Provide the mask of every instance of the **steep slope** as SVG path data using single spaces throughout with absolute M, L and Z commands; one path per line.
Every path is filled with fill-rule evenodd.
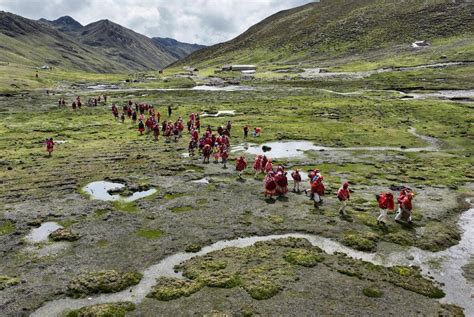
M 102 20 L 90 24 L 83 27 L 79 35 L 79 38 L 81 42 L 99 52 L 103 55 L 112 60 L 125 65 L 130 69 L 139 70 L 155 69 L 164 67 L 177 60 L 167 50 L 159 47 L 149 38 L 119 25 L 108 20 Z
M 66 32 L 67 33 L 80 31 L 83 27 L 80 23 L 69 16 L 64 16 L 52 21 L 51 21 L 44 19 L 40 19 L 39 21 L 50 25 L 58 30 L 62 32 Z
M 0 16 L 0 61 L 5 62 L 34 66 L 39 66 L 46 64 L 53 66 L 91 71 L 116 71 L 125 70 L 125 67 L 110 62 L 103 56 L 75 42 L 67 35 L 43 23 L 24 18 L 13 14 L 1 11 Z
M 163 48 L 166 48 L 171 55 L 178 59 L 181 59 L 198 50 L 207 46 L 202 45 L 186 43 L 177 41 L 177 40 L 169 38 L 153 37 L 152 40 L 154 43 Z
M 219 44 L 197 51 L 177 64 L 214 64 L 234 62 L 244 62 L 265 63 L 279 61 L 309 61 L 366 52 L 371 50 L 385 48 L 399 44 L 407 44 L 420 39 L 429 40 L 465 34 L 472 35 L 474 31 L 473 10 L 473 3 L 466 1 L 432 0 L 428 1 L 406 0 L 402 3 L 398 0 L 321 0 L 321 2 L 309 4 L 275 14 L 262 21 L 231 41 Z
M 161 48 L 148 38 L 107 20 L 99 21 L 83 27 L 76 21 L 69 17 L 63 17 L 54 21 L 36 21 L 24 18 L 20 16 L 0 11 L 0 61 L 33 66 L 40 66 L 46 64 L 67 69 L 73 69 L 98 72 L 122 72 L 152 70 L 162 68 L 177 60 L 166 48 Z

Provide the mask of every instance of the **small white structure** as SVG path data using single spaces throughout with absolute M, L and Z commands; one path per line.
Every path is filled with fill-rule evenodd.
M 412 43 L 412 47 L 415 48 L 430 46 L 430 45 L 427 41 L 423 40 L 424 41 L 416 41 Z
M 232 65 L 231 68 L 232 71 L 247 71 L 251 70 L 256 71 L 257 67 L 254 65 Z
M 192 72 L 198 71 L 198 69 L 194 67 L 190 66 L 184 66 L 183 68 L 185 71 Z
M 257 67 L 254 65 L 225 65 L 222 67 L 222 71 L 248 71 L 253 70 L 251 71 L 256 71 Z

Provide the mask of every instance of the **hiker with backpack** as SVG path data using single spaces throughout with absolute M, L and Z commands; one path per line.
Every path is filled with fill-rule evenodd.
M 413 207 L 412 204 L 412 200 L 414 196 L 414 194 L 410 189 L 406 189 L 401 192 L 399 198 L 398 196 L 397 200 L 399 204 L 399 208 L 397 214 L 395 218 L 395 221 L 399 223 L 405 223 L 412 224 L 412 219 L 411 215 Z
M 342 215 L 346 215 L 345 210 L 347 206 L 347 201 L 350 199 L 349 184 L 348 182 L 345 182 L 341 188 L 340 187 L 337 193 L 337 198 L 339 199 L 340 203 L 339 213 Z
M 386 225 L 387 217 L 387 211 L 390 210 L 393 212 L 394 208 L 394 198 L 392 193 L 388 192 L 384 193 L 382 193 L 378 195 L 376 195 L 376 197 L 380 211 L 380 214 L 377 219 L 377 224 L 385 226 Z

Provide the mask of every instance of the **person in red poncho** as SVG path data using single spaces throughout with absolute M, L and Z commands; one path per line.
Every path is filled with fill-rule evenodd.
M 202 149 L 203 159 L 203 163 L 209 163 L 210 158 L 212 151 L 212 146 L 210 144 L 206 143 L 203 147 Z
M 350 200 L 349 182 L 345 182 L 341 188 L 340 187 L 337 193 L 337 197 L 339 200 L 341 205 L 339 209 L 339 213 L 342 215 L 346 215 L 345 210 L 347 206 L 347 201 Z
M 284 166 L 278 166 L 276 174 L 274 178 L 277 185 L 276 190 L 276 194 L 280 196 L 285 196 L 288 192 L 288 183 L 287 174 L 284 170 Z
M 256 178 L 258 174 L 262 172 L 262 162 L 263 156 L 261 155 L 257 155 L 255 159 L 253 164 L 253 168 L 255 171 L 255 178 Z
M 300 193 L 300 187 L 299 185 L 302 180 L 302 178 L 300 174 L 298 169 L 295 169 L 291 174 L 293 181 L 294 185 L 293 192 L 297 192 Z
M 219 146 L 220 156 L 222 160 L 224 170 L 225 169 L 227 168 L 226 163 L 227 165 L 228 155 L 229 155 L 228 151 L 228 147 L 226 145 L 222 144 Z
M 236 161 L 236 170 L 238 173 L 239 178 L 242 178 L 242 172 L 246 169 L 247 165 L 247 162 L 244 156 L 240 156 Z
M 268 164 L 268 159 L 265 154 L 264 156 L 263 154 L 261 166 L 263 174 L 264 172 L 265 174 L 265 169 L 267 162 Z
M 266 176 L 264 180 L 264 192 L 265 198 L 269 197 L 272 198 L 272 196 L 276 194 L 276 189 L 277 185 L 275 180 L 274 177 L 275 175 L 273 171 L 270 171 Z
M 259 127 L 255 127 L 253 132 L 252 133 L 253 136 L 255 137 L 259 137 L 261 134 L 262 130 L 263 129 Z
M 55 144 L 53 140 L 53 138 L 50 138 L 45 141 L 46 145 L 46 149 L 48 153 L 49 156 L 51 156 L 54 149 L 54 144 Z
M 264 172 L 268 174 L 268 173 L 273 171 L 273 166 L 272 159 L 268 159 L 264 167 Z
M 410 224 L 412 223 L 412 219 L 411 215 L 413 207 L 412 204 L 412 200 L 414 196 L 414 193 L 410 191 L 405 191 L 405 194 L 401 197 L 399 196 L 397 200 L 399 203 L 399 211 L 395 217 L 395 221 L 399 222 L 402 221 Z
M 377 219 L 377 224 L 385 225 L 386 224 L 387 216 L 387 211 L 390 210 L 394 211 L 394 198 L 392 194 L 393 193 L 387 192 L 385 193 L 381 193 L 380 195 L 376 195 L 377 200 L 380 211 L 380 215 Z
M 115 104 L 113 104 L 111 108 L 111 110 L 115 119 L 118 119 L 118 115 L 119 113 L 117 108 Z
M 321 197 L 324 196 L 325 192 L 325 187 L 323 183 L 323 177 L 320 173 L 316 173 L 316 174 L 311 180 L 311 191 L 310 189 L 311 195 L 311 199 L 314 200 L 314 206 L 317 207 L 323 203 L 323 201 Z
M 160 133 L 160 127 L 158 123 L 156 123 L 155 125 L 154 123 L 153 130 L 154 140 L 157 141 L 158 141 Z

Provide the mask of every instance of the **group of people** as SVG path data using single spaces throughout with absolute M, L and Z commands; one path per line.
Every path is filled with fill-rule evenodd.
M 412 190 L 408 187 L 403 186 L 397 199 L 398 207 L 397 213 L 395 217 L 395 221 L 402 224 L 412 224 L 412 208 L 413 210 L 412 200 L 415 195 Z M 389 192 L 383 192 L 376 195 L 376 198 L 380 212 L 377 221 L 378 225 L 386 226 L 388 214 L 388 212 L 394 212 L 395 206 L 393 193 Z M 342 187 L 338 190 L 337 195 L 341 205 L 339 212 L 344 216 L 347 203 L 350 198 L 349 183 L 345 182 Z
M 214 131 L 209 124 L 204 132 L 200 137 L 201 122 L 199 113 L 190 113 L 187 123 L 187 129 L 191 137 L 189 142 L 188 149 L 189 156 L 194 157 L 196 149 L 203 158 L 203 163 L 209 163 L 212 155 L 215 163 L 221 162 L 226 169 L 230 151 L 230 140 L 232 125 L 231 120 Z M 120 116 L 118 107 L 113 103 L 111 109 L 114 118 L 123 122 L 127 116 L 135 125 L 138 120 L 138 130 L 140 134 L 153 132 L 154 139 L 158 140 L 161 132 L 169 143 L 173 137 L 176 142 L 181 137 L 185 128 L 183 117 L 179 117 L 175 122 L 165 120 L 160 124 L 161 114 L 152 105 L 145 103 L 134 103 L 130 100 L 123 106 Z M 272 160 L 265 155 L 257 155 L 253 163 L 253 169 L 255 173 L 255 178 L 261 173 L 265 174 L 263 182 L 265 198 L 271 199 L 275 196 L 285 196 L 288 192 L 288 173 L 281 164 L 275 170 Z M 324 178 L 318 168 L 308 172 L 309 188 L 304 190 L 305 194 L 313 201 L 316 208 L 322 205 L 325 193 Z M 397 199 L 398 210 L 394 220 L 400 223 L 412 224 L 412 201 L 414 194 L 410 188 L 403 186 Z M 377 219 L 377 224 L 385 226 L 389 211 L 395 211 L 394 197 L 391 192 L 383 192 L 375 196 L 380 210 L 380 214 Z M 340 203 L 339 211 L 340 215 L 346 215 L 346 209 L 350 197 L 349 182 L 344 182 L 337 192 L 337 197 Z M 293 192 L 300 193 L 300 185 L 302 178 L 300 171 L 296 169 L 290 173 L 293 183 Z M 247 167 L 247 159 L 242 155 L 235 159 L 235 168 L 240 179 L 242 174 Z M 55 143 L 52 137 L 45 141 L 47 153 L 51 156 Z M 89 104 L 95 106 L 102 100 L 107 101 L 106 95 L 89 100 Z M 72 109 L 80 108 L 82 105 L 80 96 L 77 96 L 72 103 Z M 251 134 L 256 137 L 260 135 L 262 129 L 257 127 Z M 249 128 L 246 124 L 243 128 L 244 138 L 248 137 Z M 64 98 L 60 98 L 58 102 L 59 106 L 65 106 L 66 102 Z M 168 118 L 172 113 L 172 108 L 168 105 Z
M 188 146 L 188 151 L 190 158 L 195 155 L 196 150 L 203 156 L 203 163 L 209 163 L 211 156 L 214 158 L 214 163 L 219 163 L 219 159 L 223 165 L 223 168 L 227 168 L 227 163 L 230 151 L 230 133 L 233 126 L 229 120 L 225 126 L 220 126 L 216 129 L 215 133 L 209 124 L 201 137 L 200 136 L 200 127 L 199 114 L 191 113 L 189 117 L 188 125 L 188 129 L 191 135 L 191 136 Z M 237 169 L 243 171 L 246 166 L 245 162 L 245 167 L 241 168 L 240 164 Z
M 105 104 L 107 101 L 107 96 L 105 95 L 100 96 L 99 94 L 99 96 L 88 99 L 87 106 L 91 107 L 95 107 L 99 105 L 97 104 L 103 101 Z M 80 96 L 76 96 L 72 102 L 71 105 L 72 109 L 75 110 L 82 107 L 82 103 L 81 98 Z M 61 107 L 65 107 L 66 105 L 66 101 L 64 97 L 62 97 L 58 99 L 58 106 Z
M 399 223 L 405 223 L 412 224 L 412 208 L 413 210 L 412 200 L 415 195 L 411 189 L 407 187 L 402 187 L 400 192 L 397 198 L 398 208 L 397 213 L 395 217 L 395 221 Z M 387 220 L 387 213 L 390 211 L 394 211 L 395 204 L 394 203 L 394 195 L 390 192 L 384 192 L 376 196 L 377 201 L 380 209 L 380 214 L 377 220 L 377 224 L 385 225 Z
M 261 173 L 265 173 L 264 182 L 264 194 L 265 198 L 271 198 L 274 196 L 284 196 L 288 191 L 288 178 L 284 166 L 280 165 L 274 170 L 272 159 L 264 155 L 257 155 L 252 166 L 255 172 L 255 178 Z M 319 169 L 313 169 L 308 172 L 309 188 L 304 191 L 314 203 L 316 208 L 322 205 L 325 192 L 324 178 Z M 412 220 L 411 214 L 413 209 L 412 200 L 415 195 L 409 187 L 402 187 L 401 191 L 397 199 L 398 209 L 395 219 L 395 222 L 411 224 Z M 377 219 L 377 224 L 385 226 L 387 221 L 387 212 L 394 209 L 394 198 L 392 192 L 384 192 L 376 196 L 380 210 L 380 214 Z M 349 182 L 345 181 L 336 193 L 340 204 L 339 211 L 340 216 L 345 216 L 347 205 L 351 195 L 349 188 Z M 293 192 L 299 193 L 302 177 L 299 169 L 296 169 L 290 174 L 293 181 Z M 241 155 L 236 161 L 236 168 L 240 178 L 242 172 L 246 167 L 246 159 Z

